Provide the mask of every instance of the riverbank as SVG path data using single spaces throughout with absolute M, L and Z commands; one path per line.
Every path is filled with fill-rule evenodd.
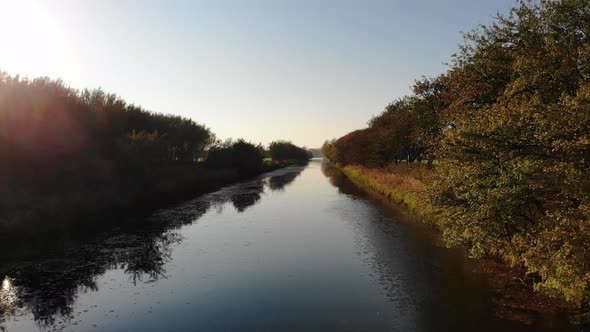
M 420 217 L 423 221 L 433 225 L 436 218 L 437 211 L 428 202 L 424 195 L 424 191 L 430 178 L 430 170 L 431 166 L 417 164 L 413 165 L 409 165 L 405 163 L 395 165 L 391 165 L 382 169 L 374 169 L 361 166 L 345 166 L 341 168 L 342 172 L 356 183 L 386 196 L 397 203 L 404 205 L 414 215 Z
M 486 281 L 492 292 L 495 312 L 500 318 L 513 320 L 528 324 L 536 323 L 560 315 L 568 315 L 570 320 L 574 322 L 579 320 L 575 308 L 561 300 L 552 298 L 534 290 L 534 279 L 526 276 L 525 271 L 513 268 L 495 259 L 489 258 L 481 259 L 469 259 L 470 264 L 469 268 L 475 273 L 484 274 Z M 415 222 L 419 220 L 428 224 L 435 234 L 433 240 L 443 247 L 444 243 L 441 234 L 437 229 L 436 220 L 439 212 L 428 202 L 425 190 L 432 179 L 431 174 L 432 166 L 420 164 L 411 164 L 402 163 L 379 169 L 372 169 L 360 166 L 345 166 L 340 168 L 350 181 L 362 189 L 402 207 L 409 215 L 407 219 Z
M 311 157 L 305 149 L 283 140 L 273 141 L 266 147 L 248 142 L 241 138 L 222 141 L 206 126 L 188 118 L 145 110 L 101 89 L 72 89 L 60 80 L 45 78 L 25 78 L 0 71 L 0 108 L 2 115 L 0 126 L 0 248 L 5 248 L 9 253 L 18 252 L 18 247 L 49 242 L 59 242 L 84 235 L 90 236 L 126 224 L 130 219 L 147 214 L 156 209 L 289 164 L 285 162 L 264 161 L 265 157 L 280 161 L 304 161 Z
M 119 178 L 92 186 L 80 187 L 75 190 L 55 188 L 50 192 L 18 192 L 2 193 L 2 201 L 4 206 L 9 208 L 2 209 L 0 217 L 0 249 L 8 259 L 12 252 L 19 257 L 23 257 L 30 253 L 42 252 L 46 247 L 67 246 L 72 242 L 79 242 L 115 228 L 126 227 L 142 227 L 137 222 L 157 209 L 166 207 L 218 189 L 229 184 L 255 177 L 261 174 L 292 165 L 292 162 L 277 162 L 265 161 L 261 167 L 255 170 L 244 171 L 234 168 L 220 168 L 208 167 L 201 163 L 179 163 L 162 165 L 152 167 L 143 174 L 137 174 L 124 180 Z

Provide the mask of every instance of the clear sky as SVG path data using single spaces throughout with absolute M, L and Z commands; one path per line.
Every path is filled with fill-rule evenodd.
M 441 74 L 462 39 L 461 34 L 480 24 L 490 22 L 497 12 L 506 12 L 516 0 L 391 0 L 387 1 L 305 0 L 165 1 L 135 0 L 0 0 L 0 69 L 23 76 L 61 78 L 73 88 L 101 87 L 149 110 L 186 116 L 206 125 L 222 139 L 242 137 L 254 142 L 267 143 L 275 139 L 288 139 L 299 145 L 318 148 L 325 139 L 341 136 L 349 131 L 363 127 L 372 116 L 380 113 L 389 102 L 409 92 L 409 87 L 416 78 Z

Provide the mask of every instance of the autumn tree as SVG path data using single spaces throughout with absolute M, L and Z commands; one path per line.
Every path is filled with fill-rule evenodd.
M 434 78 L 424 78 L 414 84 L 412 94 L 394 101 L 382 113 L 371 120 L 368 128 L 352 132 L 339 139 L 325 142 L 323 153 L 339 165 L 356 164 L 377 168 L 391 162 L 438 158 L 440 165 L 432 169 L 436 180 L 428 187 L 430 202 L 442 212 L 437 223 L 447 243 L 467 247 L 473 256 L 494 255 L 536 276 L 538 288 L 576 303 L 590 303 L 590 203 L 590 94 L 590 2 L 584 0 L 542 1 L 522 1 L 506 15 L 465 35 L 465 42 L 459 49 L 446 73 Z
M 538 287 L 578 303 L 588 299 L 590 280 L 590 244 L 586 240 L 590 235 L 590 207 L 588 174 L 590 145 L 590 4 L 587 0 L 522 2 L 507 15 L 467 35 L 467 42 L 458 54 L 448 75 L 455 98 L 448 108 L 448 116 L 453 125 L 443 136 L 440 154 L 444 157 L 438 180 L 432 191 L 435 202 L 446 211 L 441 221 L 446 238 L 450 243 L 466 245 L 473 255 L 495 254 L 505 258 L 513 264 L 525 266 L 530 273 L 538 274 L 542 279 Z

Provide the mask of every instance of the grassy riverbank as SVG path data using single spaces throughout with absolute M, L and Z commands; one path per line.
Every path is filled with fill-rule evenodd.
M 535 280 L 526 274 L 526 269 L 511 267 L 496 258 L 487 257 L 469 260 L 473 263 L 470 267 L 474 273 L 483 273 L 492 292 L 494 305 L 498 316 L 528 324 L 553 316 L 569 312 L 572 322 L 580 321 L 579 312 L 575 307 L 561 300 L 536 291 L 534 287 Z M 441 236 L 440 229 L 437 225 L 437 217 L 441 212 L 436 210 L 429 202 L 426 189 L 434 180 L 432 174 L 434 166 L 417 163 L 400 163 L 381 168 L 368 168 L 356 165 L 343 166 L 339 168 L 354 184 L 400 205 L 414 217 L 428 224 Z M 436 243 L 445 244 L 441 238 L 437 237 Z
M 398 203 L 402 204 L 415 215 L 419 217 L 429 224 L 433 224 L 436 218 L 437 211 L 434 209 L 425 196 L 425 189 L 432 178 L 430 172 L 431 166 L 416 163 L 412 164 L 404 163 L 393 164 L 383 168 L 367 168 L 362 166 L 352 165 L 342 167 L 341 170 L 352 180 L 356 183 L 386 196 Z

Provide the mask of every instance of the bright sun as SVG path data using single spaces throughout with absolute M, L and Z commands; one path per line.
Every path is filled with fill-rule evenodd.
M 0 58 L 0 70 L 5 70 L 12 74 L 24 74 L 28 76 L 40 76 L 51 75 L 71 61 L 71 56 L 68 49 L 65 32 L 58 19 L 49 9 L 47 2 L 39 0 L 0 0 L 0 41 L 1 45 Z

